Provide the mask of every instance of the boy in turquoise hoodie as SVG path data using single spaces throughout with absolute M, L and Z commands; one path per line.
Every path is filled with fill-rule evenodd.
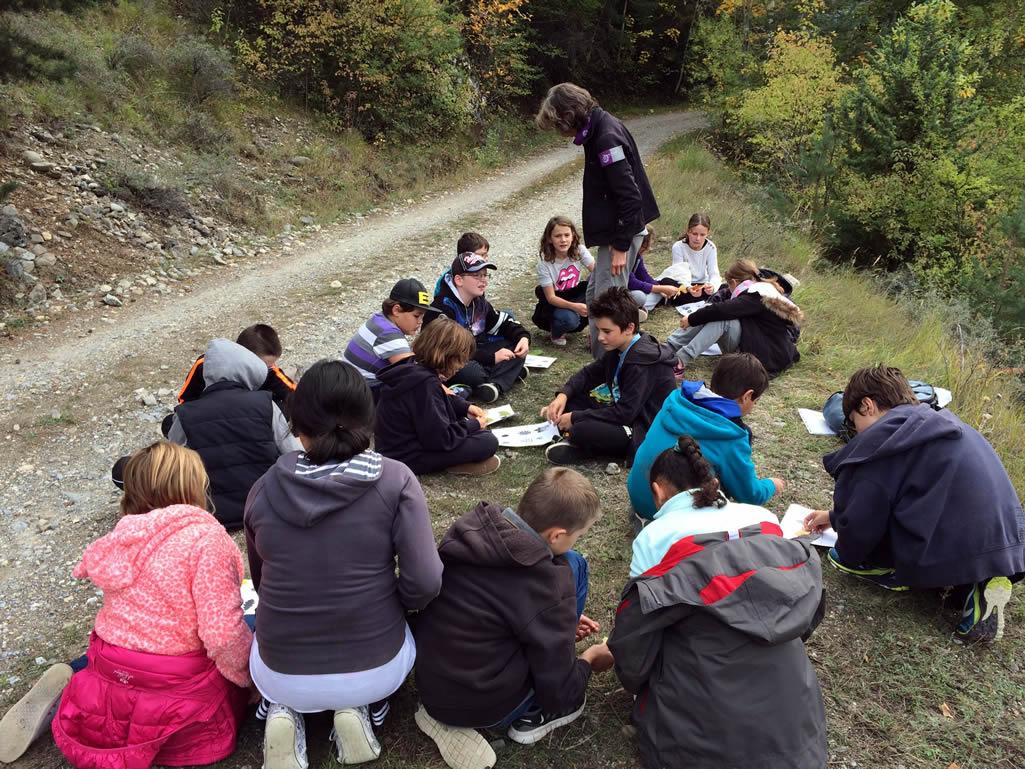
M 639 517 L 648 521 L 654 517 L 656 509 L 650 486 L 649 472 L 656 456 L 675 445 L 681 435 L 690 435 L 698 442 L 701 452 L 714 468 L 725 493 L 738 502 L 762 505 L 783 489 L 784 481 L 773 478 L 759 478 L 751 456 L 751 433 L 742 418 L 750 413 L 768 386 L 768 375 L 763 365 L 751 354 L 739 353 L 722 357 L 715 367 L 709 388 L 702 382 L 683 381 L 681 387 L 668 396 L 636 453 L 627 484 L 632 506 Z

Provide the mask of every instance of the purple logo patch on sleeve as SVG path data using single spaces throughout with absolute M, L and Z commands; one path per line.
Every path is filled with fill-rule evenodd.
M 626 158 L 622 145 L 617 145 L 617 146 L 610 148 L 599 153 L 599 162 L 602 167 L 606 167 Z

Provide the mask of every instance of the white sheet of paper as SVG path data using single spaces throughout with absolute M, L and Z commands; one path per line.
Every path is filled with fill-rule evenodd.
M 510 403 L 504 405 L 486 409 L 485 413 L 486 421 L 489 426 L 515 415 L 515 412 Z
M 838 434 L 826 423 L 823 412 L 804 408 L 798 408 L 798 412 L 808 431 L 812 435 L 834 436 Z
M 812 510 L 804 506 L 796 504 L 791 504 L 786 511 L 780 524 L 784 537 L 788 539 L 797 538 L 804 530 L 804 519 Z M 832 528 L 828 528 L 810 544 L 823 547 L 835 547 L 837 540 L 837 534 Z
M 719 356 L 723 354 L 717 342 L 710 347 L 701 353 L 702 356 Z
M 951 391 L 944 388 L 936 387 L 934 389 L 937 396 L 937 404 L 942 408 L 946 407 L 952 400 L 952 395 Z
M 525 359 L 525 366 L 528 368 L 546 369 L 555 363 L 557 358 L 548 356 L 544 356 L 532 354 L 528 354 Z
M 682 316 L 688 316 L 695 311 L 704 307 L 707 305 L 706 300 L 694 303 L 676 306 L 677 312 Z
M 558 438 L 560 434 L 558 428 L 555 424 L 546 421 L 541 423 L 496 429 L 492 432 L 498 440 L 500 447 L 520 447 L 543 446 Z
M 251 579 L 243 579 L 240 585 L 240 590 L 243 612 L 245 614 L 254 614 L 259 601 L 258 595 Z

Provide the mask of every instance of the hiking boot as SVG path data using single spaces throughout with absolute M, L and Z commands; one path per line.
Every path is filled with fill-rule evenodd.
M 369 762 L 377 759 L 381 752 L 381 747 L 374 733 L 368 709 L 368 707 L 348 708 L 335 711 L 333 721 L 334 725 L 330 737 L 334 742 L 337 750 L 337 762 L 343 765 L 353 765 Z
M 563 440 L 550 444 L 545 450 L 545 455 L 548 462 L 557 465 L 573 465 L 582 463 L 592 458 L 589 453 L 567 440 Z
M 473 391 L 473 397 L 482 403 L 489 404 L 496 402 L 501 396 L 499 388 L 494 383 L 486 383 L 476 387 Z
M 9 763 L 20 757 L 29 747 L 33 741 L 47 731 L 53 718 L 62 693 L 74 672 L 67 663 L 59 663 L 48 668 L 25 695 L 9 709 L 0 722 L 0 762 Z
M 555 337 L 553 336 L 550 338 L 551 344 L 562 347 L 567 345 L 567 339 L 565 335 L 559 337 Z
M 268 710 L 265 727 L 263 769 L 308 769 L 305 726 L 303 716 L 291 708 L 278 704 L 271 704 Z
M 1011 597 L 1012 585 L 1007 577 L 1002 576 L 990 578 L 973 586 L 966 599 L 962 611 L 962 618 L 955 630 L 955 638 L 965 643 L 988 642 L 998 641 L 1003 637 L 1005 621 L 1005 608 Z
M 501 458 L 495 455 L 483 461 L 454 465 L 446 468 L 446 472 L 450 474 L 477 477 L 488 475 L 498 470 L 501 464 Z
M 486 739 L 474 729 L 448 726 L 432 718 L 421 704 L 416 711 L 414 719 L 419 729 L 435 742 L 446 764 L 452 769 L 489 769 L 495 766 L 497 759 L 495 752 Z
M 578 708 L 572 711 L 555 714 L 546 714 L 539 708 L 533 709 L 518 719 L 509 727 L 507 735 L 510 739 L 518 743 L 527 745 L 534 744 L 556 729 L 574 721 L 582 714 L 586 703 L 586 699 Z
M 832 548 L 828 551 L 827 558 L 832 565 L 840 571 L 868 581 L 890 591 L 899 592 L 908 591 L 909 587 L 896 581 L 894 575 L 896 570 L 886 567 L 876 567 L 868 565 L 860 565 L 854 566 L 843 563 L 839 557 L 836 548 Z

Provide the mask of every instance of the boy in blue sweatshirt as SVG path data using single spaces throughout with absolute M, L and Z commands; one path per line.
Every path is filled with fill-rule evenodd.
M 675 445 L 681 435 L 690 435 L 698 442 L 701 452 L 714 468 L 725 494 L 739 502 L 761 505 L 784 489 L 784 481 L 774 478 L 759 478 L 751 456 L 751 432 L 742 419 L 750 413 L 768 386 L 768 375 L 763 365 L 749 353 L 722 356 L 715 367 L 709 388 L 702 382 L 685 382 L 668 396 L 637 451 L 627 483 L 632 506 L 639 517 L 648 521 L 654 517 L 656 506 L 651 492 L 649 473 L 655 458 L 665 450 Z

